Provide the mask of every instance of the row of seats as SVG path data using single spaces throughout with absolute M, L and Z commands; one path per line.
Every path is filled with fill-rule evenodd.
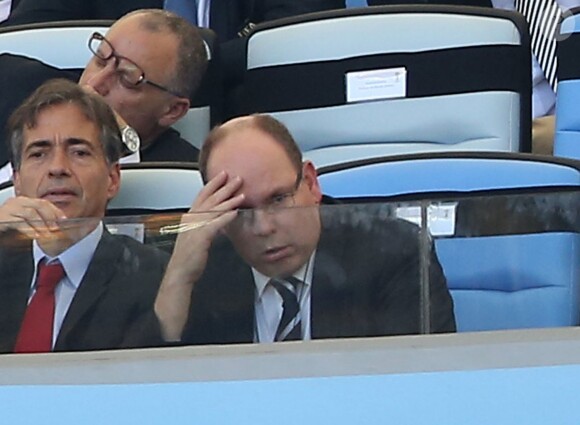
M 482 153 L 428 153 L 383 157 L 345 163 L 321 168 L 319 179 L 324 193 L 344 202 L 393 202 L 428 201 L 429 213 L 437 215 L 437 211 L 451 208 L 452 231 L 435 238 L 435 245 L 454 300 L 458 330 L 467 331 L 580 325 L 580 319 L 580 174 L 580 164 L 576 161 L 518 153 Z M 109 205 L 109 214 L 114 215 L 175 211 L 186 211 L 203 184 L 196 163 L 145 163 L 125 165 L 122 170 L 122 183 L 120 193 Z M 9 183 L 0 188 L 0 202 L 14 193 Z
M 516 12 L 468 7 L 415 5 L 374 7 L 323 12 L 274 21 L 257 26 L 247 39 L 246 73 L 236 109 L 238 114 L 259 112 L 270 113 L 287 125 L 307 157 L 320 166 L 369 157 L 416 152 L 461 151 L 494 151 L 527 152 L 531 150 L 530 42 L 525 19 Z M 94 31 L 106 32 L 110 21 L 84 21 L 31 25 L 0 30 L 0 51 L 34 57 L 59 68 L 82 69 L 91 56 L 85 42 Z M 576 59 L 576 46 L 579 42 L 577 15 L 565 16 L 561 28 L 557 128 L 556 155 L 580 157 L 576 135 L 580 126 L 574 107 L 580 84 L 580 63 Z M 211 126 L 223 120 L 223 94 L 219 59 L 213 31 L 205 29 L 201 31 L 213 59 L 201 89 L 192 100 L 192 110 L 176 126 L 191 143 L 199 147 Z
M 531 151 L 530 42 L 525 19 L 516 12 L 468 7 L 415 5 L 372 7 L 325 12 L 300 16 L 258 25 L 247 39 L 246 73 L 237 108 L 238 114 L 258 112 L 270 113 L 286 124 L 307 156 L 319 166 L 376 156 L 429 151 L 498 151 L 527 152 Z M 110 21 L 83 21 L 32 25 L 0 29 L 0 51 L 34 57 L 59 68 L 82 69 L 91 56 L 85 42 L 94 31 L 106 32 Z M 555 151 L 556 155 L 580 158 L 579 123 L 574 106 L 580 94 L 580 62 L 575 58 L 580 37 L 578 15 L 572 13 L 563 19 L 558 50 L 559 74 Z M 192 98 L 192 110 L 176 126 L 191 143 L 199 147 L 211 126 L 223 120 L 223 88 L 220 82 L 221 72 L 214 32 L 205 28 L 202 32 L 212 59 L 202 89 Z
M 527 152 L 531 149 L 529 36 L 524 18 L 519 14 L 500 10 L 464 7 L 419 5 L 370 7 L 323 12 L 274 21 L 257 26 L 247 39 L 246 70 L 242 86 L 236 93 L 234 115 L 258 112 L 270 113 L 287 125 L 306 155 L 319 166 L 371 156 L 426 151 L 452 151 L 475 150 Z M 36 58 L 60 68 L 81 69 L 91 57 L 86 42 L 94 30 L 104 32 L 112 22 L 89 22 L 85 21 L 33 25 L 0 29 L 0 52 L 17 53 Z M 202 31 L 212 58 L 202 89 L 193 99 L 193 108 L 177 127 L 192 144 L 199 146 L 212 125 L 224 119 L 222 72 L 215 40 L 210 30 Z

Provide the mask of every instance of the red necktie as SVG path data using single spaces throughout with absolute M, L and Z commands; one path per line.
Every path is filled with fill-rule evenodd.
M 57 284 L 64 277 L 64 270 L 60 262 L 55 262 L 48 265 L 43 261 L 39 265 L 36 291 L 31 300 L 27 308 L 16 342 L 14 352 L 19 353 L 33 353 L 50 352 L 52 348 L 53 327 L 55 307 L 55 289 Z

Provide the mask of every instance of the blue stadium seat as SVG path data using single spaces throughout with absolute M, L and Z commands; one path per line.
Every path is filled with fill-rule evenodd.
M 345 0 L 345 5 L 347 8 L 364 7 L 368 6 L 367 1 L 368 0 Z
M 173 210 L 188 211 L 203 185 L 202 179 L 197 164 L 185 162 L 145 162 L 136 164 L 123 164 L 121 170 L 121 185 L 119 193 L 110 202 L 107 209 L 108 214 L 116 214 L 120 211 L 127 212 L 144 210 L 149 212 Z
M 322 168 L 318 171 L 323 193 L 344 200 L 409 200 L 432 199 L 431 205 L 453 205 L 453 201 L 463 202 L 473 198 L 481 210 L 474 220 L 465 219 L 458 210 L 454 222 L 455 233 L 446 237 L 435 237 L 435 247 L 446 276 L 455 304 L 458 331 L 470 331 L 579 325 L 580 251 L 580 218 L 578 212 L 580 205 L 580 166 L 577 162 L 523 154 L 462 153 L 448 154 L 438 153 L 379 158 Z M 571 226 L 552 226 L 542 222 L 550 215 L 541 216 L 537 231 L 518 230 L 520 214 L 522 222 L 529 211 L 517 202 L 519 192 L 536 195 L 531 209 L 563 215 L 564 221 Z M 515 227 L 502 232 L 502 210 L 496 209 L 497 205 L 504 206 L 512 201 L 519 206 L 508 225 Z M 566 209 L 559 205 L 550 205 L 549 194 L 556 192 L 569 195 L 572 203 Z M 478 233 L 473 230 L 491 215 L 495 214 L 495 220 L 491 222 L 491 231 Z M 487 196 L 490 202 L 481 201 L 477 196 Z M 461 219 L 463 229 L 457 227 Z
M 571 14 L 564 17 L 561 23 L 559 39 L 557 47 L 558 63 L 558 83 L 556 105 L 556 132 L 554 144 L 554 155 L 580 159 L 580 115 L 577 108 L 580 103 L 580 58 L 578 53 L 580 49 L 580 9 L 573 9 Z
M 249 35 L 247 43 L 247 59 L 243 100 L 239 113 L 271 113 L 288 127 L 306 156 L 319 166 L 376 156 L 429 151 L 529 151 L 531 127 L 529 41 L 525 19 L 515 12 L 473 7 L 430 5 L 406 5 L 354 8 L 309 14 L 258 25 Z

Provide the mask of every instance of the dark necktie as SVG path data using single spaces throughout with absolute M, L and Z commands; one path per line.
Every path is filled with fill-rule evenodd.
M 198 4 L 197 0 L 164 0 L 164 9 L 168 10 L 182 17 L 194 25 L 198 25 L 197 16 Z
M 57 284 L 64 277 L 64 270 L 60 262 L 57 262 L 47 265 L 44 260 L 39 263 L 36 290 L 26 310 L 16 342 L 14 352 L 21 353 L 33 353 L 50 352 L 52 348 L 53 328 L 55 305 L 55 289 Z
M 555 34 L 557 26 L 561 16 L 561 10 L 555 0 L 515 0 L 515 9 L 522 14 L 528 22 L 530 30 L 531 44 L 532 51 L 544 73 L 546 79 L 555 91 L 557 86 L 556 69 L 557 71 L 556 41 Z
M 282 304 L 283 312 L 276 332 L 275 341 L 287 341 L 302 340 L 300 312 L 300 308 L 297 297 L 297 289 L 301 282 L 293 277 L 284 280 L 272 279 L 270 282 L 280 295 L 283 301 Z

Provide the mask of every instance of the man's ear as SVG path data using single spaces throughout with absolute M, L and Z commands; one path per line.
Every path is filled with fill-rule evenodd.
M 120 188 L 121 181 L 120 172 L 120 163 L 115 163 L 109 167 L 108 174 L 109 180 L 107 190 L 107 197 L 109 201 L 116 196 Z
M 171 126 L 185 115 L 188 111 L 190 106 L 190 102 L 187 98 L 179 97 L 175 97 L 167 106 L 165 113 L 160 117 L 159 121 L 159 125 L 163 127 L 169 127 Z
M 314 165 L 311 161 L 307 160 L 303 164 L 303 177 L 304 181 L 308 188 L 310 193 L 317 204 L 321 203 L 322 194 L 319 182 L 317 177 L 317 173 Z

